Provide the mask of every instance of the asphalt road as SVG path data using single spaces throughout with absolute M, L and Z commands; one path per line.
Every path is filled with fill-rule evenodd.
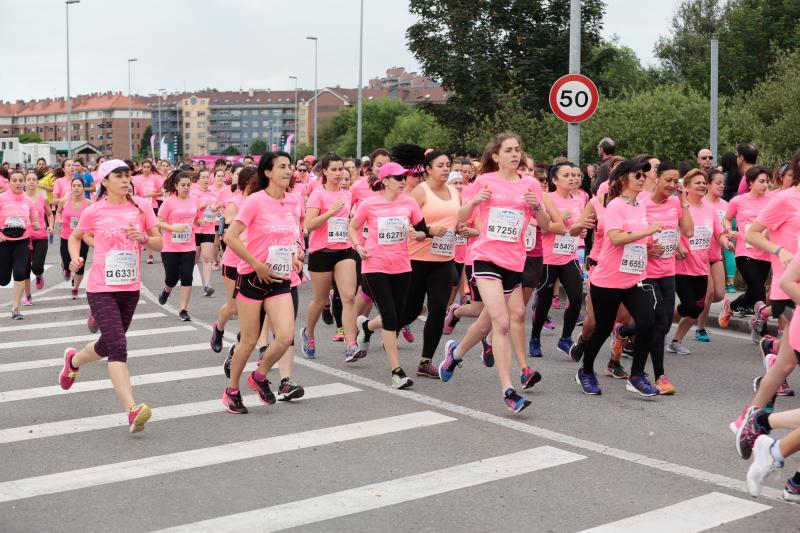
M 215 271 L 216 296 L 205 299 L 195 287 L 189 323 L 179 322 L 172 306 L 161 307 L 155 299 L 164 278 L 160 263 L 143 266 L 146 287 L 129 333 L 130 365 L 137 398 L 155 409 L 144 433 L 130 436 L 102 363 L 85 366 L 69 394 L 57 388 L 63 348 L 88 341 L 86 294 L 72 302 L 51 248 L 45 288 L 23 312 L 25 319 L 17 323 L 9 319 L 10 289 L 0 287 L 0 531 L 148 531 L 173 528 L 177 530 L 416 531 L 662 531 L 800 531 L 800 507 L 782 502 L 779 495 L 786 477 L 800 462 L 791 458 L 783 472 L 769 479 L 761 499 L 746 494 L 744 479 L 748 464 L 737 457 L 728 425 L 752 395 L 751 381 L 760 370 L 758 351 L 745 334 L 714 330 L 709 345 L 687 340 L 690 356 L 667 355 L 667 370 L 678 391 L 675 396 L 646 399 L 625 391 L 624 382 L 601 376 L 602 397 L 584 397 L 574 379 L 576 365 L 555 352 L 556 332 L 544 336 L 545 357 L 535 363 L 545 378 L 531 391 L 532 406 L 519 415 L 511 415 L 502 403 L 495 371 L 483 368 L 474 350 L 448 384 L 419 377 L 411 391 L 391 390 L 388 363 L 377 336 L 366 359 L 345 365 L 342 344 L 330 341 L 334 329 L 321 323 L 317 330 L 317 360 L 307 361 L 297 352 L 294 379 L 306 387 L 306 397 L 290 404 L 260 405 L 252 396 L 244 398 L 251 414 L 236 416 L 225 413 L 219 399 L 226 382 L 221 369 L 222 357 L 208 349 L 209 327 L 222 300 L 222 281 Z M 416 343 L 399 342 L 405 370 L 415 370 L 424 322 L 415 323 Z M 777 409 L 800 407 L 798 398 L 780 398 Z M 310 290 L 302 286 L 300 318 L 304 318 Z M 463 320 L 453 336 L 458 338 L 469 324 Z M 233 337 L 239 324 L 232 320 L 228 332 Z M 599 354 L 598 371 L 608 356 Z

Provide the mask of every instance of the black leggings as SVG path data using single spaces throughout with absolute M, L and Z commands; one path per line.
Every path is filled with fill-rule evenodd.
M 181 286 L 186 287 L 192 286 L 193 280 L 193 273 L 196 254 L 195 250 L 185 252 L 160 252 L 165 273 L 165 285 L 171 288 L 175 287 L 180 279 Z
M 27 265 L 28 265 L 30 238 L 26 238 L 18 240 L 0 242 L 0 285 L 6 285 L 10 283 L 13 273 L 13 278 L 15 282 L 20 282 L 28 279 Z
M 569 304 L 564 313 L 564 321 L 561 338 L 571 337 L 581 309 L 583 292 L 583 277 L 577 259 L 563 265 L 544 265 L 541 280 L 537 289 L 537 299 L 536 310 L 534 314 L 531 338 L 539 338 L 548 313 L 551 307 L 554 294 L 555 281 L 559 279 L 568 297 Z
M 69 270 L 71 258 L 68 247 L 68 239 L 60 238 L 60 252 L 62 263 L 62 268 L 65 270 Z M 81 239 L 80 251 L 80 255 L 84 260 L 84 265 L 74 274 L 82 276 L 84 273 L 85 264 L 88 256 L 89 246 Z
M 417 261 L 411 260 L 412 269 L 410 285 L 403 314 L 401 314 L 401 326 L 410 325 L 420 314 L 427 294 L 427 304 L 428 312 L 423 334 L 422 358 L 432 359 L 435 354 L 442 336 L 447 307 L 452 288 L 452 280 L 454 276 L 454 266 L 452 261 L 439 262 L 429 261 Z
M 634 340 L 634 353 L 630 376 L 644 375 L 647 356 L 653 341 L 653 328 L 655 321 L 656 300 L 651 286 L 643 282 L 627 289 L 613 288 L 606 288 L 590 285 L 590 293 L 596 321 L 595 330 L 587 342 L 584 353 L 583 364 L 584 372 L 593 372 L 594 361 L 604 343 L 611 333 L 620 304 L 624 304 L 636 322 L 636 334 Z
M 708 280 L 708 275 L 697 276 L 677 274 L 675 276 L 675 290 L 680 301 L 677 309 L 678 313 L 681 317 L 688 317 L 693 319 L 697 319 L 704 309 Z
M 377 306 L 381 317 L 384 331 L 398 332 L 401 327 L 400 320 L 411 280 L 411 272 L 393 274 L 377 273 L 362 273 L 362 279 L 365 287 L 367 287 L 373 300 Z
M 342 316 L 343 308 L 340 296 L 337 285 L 334 280 L 333 285 L 333 291 L 332 305 L 331 312 L 334 318 L 337 329 L 342 327 Z
M 742 308 L 752 308 L 757 301 L 766 301 L 765 285 L 772 265 L 767 261 L 753 259 L 745 256 L 737 256 L 735 259 L 737 268 L 746 284 L 746 292 L 733 301 L 729 307 L 733 310 L 739 310 Z M 773 280 L 774 284 L 780 280 Z
M 48 238 L 32 240 L 31 243 L 32 248 L 30 251 L 26 279 L 28 279 L 32 273 L 37 277 L 43 275 L 45 261 L 48 248 Z
M 647 279 L 644 283 L 652 287 L 656 298 L 655 321 L 653 329 L 653 335 L 650 353 L 655 379 L 665 374 L 664 365 L 664 339 L 672 326 L 676 291 L 676 277 L 666 276 L 661 278 Z M 640 330 L 637 318 L 637 332 Z

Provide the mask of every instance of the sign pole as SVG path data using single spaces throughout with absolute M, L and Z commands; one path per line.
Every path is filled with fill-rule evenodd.
M 580 74 L 580 66 L 581 60 L 580 56 L 581 36 L 581 9 L 580 0 L 571 0 L 570 9 L 570 37 L 569 60 L 569 74 Z M 568 123 L 568 132 L 567 149 L 568 159 L 576 165 L 580 165 L 580 123 Z

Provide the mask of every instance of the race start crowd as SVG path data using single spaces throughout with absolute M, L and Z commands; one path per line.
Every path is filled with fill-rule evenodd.
M 601 162 L 581 168 L 564 158 L 540 166 L 524 153 L 520 137 L 505 131 L 486 144 L 481 160 L 412 145 L 377 150 L 361 161 L 328 154 L 319 161 L 310 156 L 294 162 L 288 152 L 269 152 L 234 165 L 219 159 L 212 170 L 188 161 L 173 169 L 169 162 L 101 160 L 91 173 L 80 161 L 67 159 L 52 171 L 42 159 L 31 170 L 0 168 L 0 286 L 14 281 L 11 319 L 22 320 L 20 306 L 32 305 L 31 274 L 37 290 L 44 288 L 44 260 L 57 226 L 64 279 L 72 282 L 72 298 L 78 298 L 90 247 L 93 253 L 85 290 L 90 309 L 87 327 L 101 336 L 81 349 L 67 348 L 58 383 L 69 390 L 83 365 L 106 357 L 111 380 L 128 416 L 131 433 L 141 431 L 152 413 L 147 404 L 135 402 L 128 371 L 126 335 L 139 299 L 142 256 L 160 252 L 166 279 L 158 301 L 164 306 L 179 283 L 180 319 L 187 321 L 195 265 L 199 263 L 204 297 L 213 295 L 212 271 L 222 271 L 226 297 L 213 326 L 210 349 L 222 353 L 225 327 L 236 314 L 240 331 L 222 366 L 229 381 L 221 400 L 228 413 L 247 414 L 239 384 L 250 354 L 258 347 L 258 367 L 245 377 L 264 405 L 302 397 L 305 390 L 291 378 L 299 284 L 309 282 L 313 293 L 300 329 L 303 356 L 315 359 L 318 320 L 337 325 L 334 340 L 343 341 L 345 363 L 366 357 L 373 334 L 378 332 L 389 361 L 392 386 L 402 390 L 414 385 L 398 361 L 398 337 L 414 342 L 410 325 L 425 311 L 423 342 L 416 377 L 453 381 L 464 357 L 476 346 L 483 366 L 496 368 L 504 404 L 516 414 L 532 403 L 516 389 L 530 389 L 543 378 L 526 357 L 542 357 L 541 331 L 556 328 L 547 313 L 560 305 L 561 288 L 568 297 L 556 350 L 580 365 L 574 379 L 585 395 L 601 395 L 594 362 L 609 337 L 611 354 L 603 373 L 625 381 L 627 391 L 644 396 L 676 394 L 665 367 L 664 352 L 691 353 L 681 342 L 694 324 L 696 341 L 710 342 L 706 324 L 711 303 L 723 301 L 718 325 L 725 328 L 734 315 L 751 316 L 752 340 L 759 345 L 766 372 L 754 381 L 755 395 L 731 426 L 740 457 L 753 460 L 746 476 L 750 492 L 758 496 L 766 476 L 800 448 L 800 409 L 774 413 L 775 397 L 794 395 L 786 380 L 800 360 L 800 318 L 791 314 L 800 298 L 800 151 L 773 171 L 757 164 L 757 147 L 745 142 L 714 166 L 710 150 L 700 150 L 697 169 L 643 154 L 629 160 L 615 155 L 614 141 L 603 138 L 598 147 Z M 451 335 L 459 319 L 474 318 L 461 340 L 447 340 L 436 363 L 442 335 Z M 800 502 L 800 471 L 787 480 L 783 494 L 787 501 Z M 726 297 L 738 270 L 747 290 L 733 301 Z M 281 377 L 276 396 L 266 375 L 277 364 Z M 768 436 L 774 427 L 793 430 L 779 441 Z M 766 335 L 768 320 L 777 320 L 778 337 Z M 533 307 L 531 334 L 526 336 L 527 304 Z M 625 354 L 632 359 L 628 372 L 620 361 Z M 667 340 L 675 316 L 679 321 L 674 335 Z M 770 293 L 764 292 L 771 272 Z

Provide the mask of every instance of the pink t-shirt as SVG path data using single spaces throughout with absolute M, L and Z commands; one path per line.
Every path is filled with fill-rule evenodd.
M 198 187 L 195 189 L 190 189 L 190 197 L 197 200 L 199 212 L 199 216 L 203 224 L 195 228 L 195 234 L 215 234 L 215 223 L 219 218 L 218 208 L 219 206 L 216 194 L 210 188 L 204 192 Z
M 759 260 L 770 261 L 769 254 L 747 243 L 744 236 L 748 228 L 769 203 L 769 199 L 764 196 L 758 197 L 754 197 L 750 192 L 746 194 L 734 197 L 729 203 L 726 218 L 736 218 L 739 235 L 736 241 L 735 253 L 735 257 L 744 256 Z
M 717 240 L 724 230 L 715 208 L 703 199 L 697 207 L 690 204 L 689 210 L 694 224 L 694 232 L 692 237 L 688 239 L 681 234 L 680 244 L 688 251 L 686 258 L 682 259 L 676 259 L 675 270 L 676 274 L 695 276 L 707 275 L 710 271 L 710 262 L 709 255 L 711 248 L 711 243 Z
M 45 192 L 38 192 L 36 196 L 36 200 L 33 200 L 33 210 L 38 221 L 40 230 L 35 230 L 31 229 L 30 234 L 30 238 L 33 240 L 43 240 L 48 238 L 46 210 L 49 210 L 47 202 L 47 198 Z
M 644 280 L 646 276 L 647 260 L 647 237 L 623 246 L 615 245 L 606 237 L 596 265 L 591 274 L 591 283 L 599 287 L 627 289 Z M 604 217 L 605 234 L 615 229 L 625 232 L 639 231 L 648 227 L 646 209 L 641 203 L 633 204 L 621 198 L 617 197 L 608 204 Z
M 74 229 L 78 227 L 80 218 L 85 210 L 90 204 L 90 201 L 81 196 L 82 203 L 79 209 L 74 209 L 72 199 L 68 197 L 61 212 L 62 217 L 61 232 L 61 239 L 68 239 Z
M 594 232 L 594 242 L 589 257 L 595 261 L 599 258 L 604 243 L 605 233 L 605 222 L 604 224 L 606 206 L 603 205 L 603 198 L 599 196 L 592 198 L 590 201 L 595 211 L 597 223 Z
M 160 191 L 160 184 L 158 176 L 152 173 L 146 176 L 144 175 L 137 175 L 132 177 L 132 179 L 134 186 L 135 195 L 145 198 L 146 195 Z M 152 203 L 152 207 L 156 208 L 157 204 L 156 197 L 146 198 Z
M 359 225 L 366 224 L 368 232 L 364 247 L 369 256 L 363 259 L 361 271 L 365 273 L 383 272 L 389 275 L 411 271 L 411 267 L 407 241 L 408 227 L 418 224 L 423 218 L 419 204 L 409 195 L 401 194 L 392 201 L 385 200 L 382 195 L 372 197 L 361 202 L 353 218 Z
M 524 238 L 526 226 L 534 213 L 524 198 L 525 193 L 533 192 L 540 203 L 542 199 L 542 192 L 539 182 L 531 176 L 523 176 L 513 181 L 505 180 L 497 171 L 478 176 L 473 185 L 473 196 L 486 186 L 492 192 L 489 199 L 481 203 L 475 208 L 480 219 L 480 235 L 476 238 L 471 250 L 473 261 L 486 261 L 515 272 L 523 272 L 526 255 Z
M 194 223 L 199 211 L 197 199 L 189 197 L 183 200 L 176 195 L 171 193 L 163 202 L 158 211 L 158 217 L 162 218 L 169 224 L 186 226 L 184 230 L 176 232 L 164 230 L 162 234 L 164 252 L 193 252 L 196 248 L 194 234 Z
M 53 186 L 53 193 L 54 198 L 60 199 L 64 197 L 71 189 L 71 178 L 66 177 L 62 177 L 57 179 Z
M 793 254 L 798 251 L 798 236 L 800 236 L 800 193 L 795 186 L 774 195 L 764 210 L 757 216 L 756 220 L 765 226 L 769 231 L 769 240 Z M 779 281 L 785 270 L 778 256 L 774 254 L 769 254 L 772 267 L 772 282 L 769 296 L 771 300 L 786 300 L 791 298 L 779 288 Z
M 351 208 L 351 194 L 349 190 L 341 189 L 332 193 L 323 186 L 316 189 L 309 195 L 306 206 L 307 209 L 316 208 L 320 215 L 325 213 L 340 199 L 344 206 L 325 222 L 309 233 L 309 252 L 313 253 L 321 249 L 338 250 L 345 250 L 351 248 L 352 244 L 348 235 L 349 215 Z
M 241 258 L 232 250 L 230 246 L 227 246 L 223 254 L 221 261 L 224 266 L 237 267 L 241 261 Z M 236 214 L 240 210 L 244 199 L 241 192 L 237 190 L 228 201 L 226 207 L 232 203 L 236 206 Z M 239 237 L 246 245 L 247 239 L 246 235 L 248 231 L 244 230 Z
M 298 222 L 295 235 L 295 244 L 293 248 L 293 253 L 297 254 L 298 248 L 305 249 L 305 243 L 302 237 L 303 233 L 302 225 L 305 218 L 305 198 L 302 191 L 295 188 L 291 192 L 287 192 L 284 204 L 291 210 Z M 290 274 L 290 287 L 300 286 L 301 280 L 297 271 L 292 267 Z
M 4 235 L 4 240 L 19 240 L 26 239 L 30 236 L 30 232 L 32 228 L 31 221 L 36 215 L 33 206 L 33 201 L 23 193 L 17 194 L 13 193 L 11 188 L 0 194 L 0 229 L 5 228 L 24 228 L 24 232 L 20 238 L 12 238 Z
M 266 191 L 262 190 L 245 198 L 235 219 L 247 228 L 247 249 L 258 261 L 269 265 L 276 274 L 289 278 L 292 270 L 292 257 L 295 250 L 299 221 L 293 209 L 294 201 L 290 199 L 277 200 L 268 195 Z M 248 274 L 255 271 L 248 262 L 242 261 L 237 266 L 238 274 Z
M 680 234 L 679 221 L 682 215 L 681 200 L 675 196 L 669 196 L 664 203 L 658 204 L 652 200 L 652 195 L 648 195 L 640 202 L 645 206 L 648 224 L 662 222 L 662 230 L 652 237 L 664 247 L 664 251 L 659 258 L 648 257 L 646 274 L 648 279 L 658 279 L 675 275 L 675 256 Z
M 712 203 L 708 195 L 704 199 L 705 202 L 713 207 L 721 224 L 723 223 L 728 206 L 728 202 L 722 198 L 718 198 L 715 202 Z M 709 251 L 709 262 L 712 263 L 722 260 L 722 251 L 721 247 L 716 239 L 713 239 Z
M 789 328 L 789 340 L 791 348 L 796 351 L 800 351 L 800 313 L 795 312 L 791 320 Z M 793 261 L 796 263 L 800 262 L 800 250 L 794 255 Z
M 544 264 L 553 265 L 564 265 L 577 259 L 577 249 L 581 244 L 579 236 L 571 236 L 568 231 L 564 236 L 546 232 L 542 237 L 542 247 Z M 585 205 L 584 198 L 577 194 L 570 194 L 566 199 L 557 192 L 548 193 L 556 208 L 563 216 L 566 209 L 570 214 L 563 219 L 565 227 L 569 230 L 581 214 Z
M 82 212 L 78 228 L 86 233 L 92 233 L 94 237 L 94 248 L 92 264 L 88 277 L 87 292 L 103 292 L 136 291 L 140 290 L 140 259 L 142 244 L 127 237 L 127 228 L 132 227 L 137 228 L 143 233 L 157 226 L 157 219 L 148 200 L 139 198 L 133 198 L 139 209 L 129 202 L 111 205 L 105 197 L 96 203 L 90 205 Z
M 738 195 L 746 195 L 750 190 L 750 186 L 747 182 L 746 179 L 746 175 L 742 175 L 738 189 Z
M 370 184 L 370 178 L 367 175 L 351 185 L 350 191 L 352 208 L 353 212 L 358 208 L 361 202 L 371 197 L 380 195 L 380 191 L 372 191 Z
M 608 180 L 601 183 L 598 187 L 598 188 L 596 196 L 601 198 L 608 193 L 609 189 L 609 182 Z

